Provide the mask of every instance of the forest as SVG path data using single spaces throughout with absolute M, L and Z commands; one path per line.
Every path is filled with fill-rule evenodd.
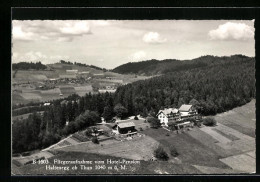
M 197 60 L 195 64 L 199 63 L 210 62 L 205 66 L 191 66 L 187 69 L 174 70 L 159 76 L 118 87 L 117 91 L 113 94 L 109 93 L 100 94 L 87 94 L 82 97 L 76 95 L 72 96 L 65 102 L 60 99 L 52 102 L 52 105 L 47 107 L 42 115 L 35 113 L 31 114 L 28 119 L 13 121 L 12 131 L 13 153 L 43 148 L 48 146 L 56 142 L 69 134 L 93 125 L 101 121 L 100 117 L 102 116 L 109 122 L 115 116 L 122 118 L 140 114 L 145 117 L 149 115 L 155 116 L 158 111 L 166 107 L 179 107 L 183 104 L 191 103 L 196 107 L 201 115 L 212 115 L 229 110 L 235 107 L 243 105 L 255 98 L 255 59 L 242 56 L 235 56 L 220 59 L 209 56 Z M 65 124 L 68 120 L 68 125 Z
M 27 70 L 32 69 L 39 70 L 43 70 L 47 68 L 47 66 L 43 64 L 40 61 L 35 63 L 31 62 L 25 62 L 13 63 L 12 65 L 12 69 L 15 70 Z
M 225 56 L 224 57 L 212 56 L 208 55 L 206 56 L 201 56 L 201 57 L 190 60 L 186 60 L 166 59 L 161 61 L 157 60 L 154 59 L 145 61 L 137 62 L 132 62 L 121 65 L 113 69 L 113 73 L 114 72 L 122 74 L 137 74 L 142 75 L 140 74 L 149 75 L 159 75 L 164 74 L 175 71 L 188 70 L 195 68 L 204 67 L 211 65 L 223 64 L 224 63 L 228 61 L 238 60 L 245 59 L 250 59 L 249 57 L 242 55 L 234 55 L 229 57 Z

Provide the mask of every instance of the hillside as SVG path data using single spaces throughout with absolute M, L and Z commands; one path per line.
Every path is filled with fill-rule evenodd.
M 144 61 L 138 62 L 132 62 L 121 65 L 113 69 L 112 71 L 117 73 L 124 74 L 129 74 L 150 75 L 157 75 L 164 74 L 175 71 L 189 70 L 191 69 L 209 66 L 223 64 L 230 62 L 232 62 L 242 60 L 246 60 L 253 59 L 246 56 L 240 55 L 234 55 L 230 57 L 203 56 L 195 59 L 189 60 L 182 60 L 184 61 L 173 59 L 168 59 L 160 61 L 155 59 L 151 60 Z
M 224 59 L 217 58 L 213 59 L 205 57 L 191 61 L 189 62 L 195 62 L 204 63 L 208 62 L 206 66 L 175 71 L 173 72 L 167 73 L 161 76 L 142 81 L 135 82 L 118 88 L 115 94 L 115 103 L 121 102 L 129 111 L 133 110 L 138 113 L 147 113 L 147 111 L 154 111 L 155 113 L 160 109 L 166 107 L 174 107 L 178 108 L 182 104 L 192 102 L 193 105 L 197 105 L 201 114 L 206 115 L 210 115 L 223 112 L 244 104 L 248 102 L 255 97 L 255 58 L 244 58 L 240 56 L 232 56 L 232 57 Z

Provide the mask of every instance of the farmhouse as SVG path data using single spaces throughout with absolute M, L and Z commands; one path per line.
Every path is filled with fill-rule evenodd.
M 174 108 L 166 108 L 163 110 L 159 110 L 158 114 L 157 115 L 158 119 L 159 119 L 161 124 L 164 125 L 168 126 L 168 122 L 171 120 L 176 121 L 176 120 L 180 120 L 180 115 L 178 109 Z
M 122 123 L 118 123 L 112 127 L 112 132 L 116 134 L 119 134 L 127 136 L 131 136 L 137 134 L 137 130 L 135 128 L 135 124 L 132 122 L 124 122 Z
M 116 88 L 113 86 L 108 85 L 107 87 L 106 85 L 106 89 L 108 90 L 111 89 L 109 90 L 114 90 Z
M 105 92 L 112 93 L 113 93 L 117 90 L 115 89 L 99 89 L 98 92 L 101 93 L 107 93 Z

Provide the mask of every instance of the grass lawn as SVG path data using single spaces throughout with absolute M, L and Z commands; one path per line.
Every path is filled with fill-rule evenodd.
M 155 129 L 151 128 L 149 129 L 148 129 L 142 132 L 143 133 L 153 138 L 158 141 L 162 139 L 163 139 L 170 137 L 165 135 L 168 133 L 171 135 L 169 136 L 175 136 L 175 134 L 173 134 L 173 133 L 166 130 L 162 128 Z
M 30 102 L 24 98 L 19 94 L 15 93 L 12 93 L 12 103 L 14 104 L 21 103 L 25 104 Z
M 215 167 L 228 168 L 228 166 L 223 163 L 219 161 L 220 155 L 216 152 L 210 148 L 204 145 L 199 141 L 194 138 L 188 134 L 189 130 L 187 133 L 175 134 L 167 131 L 161 128 L 157 129 L 149 129 L 145 131 L 142 132 L 147 135 L 148 135 L 156 140 L 161 144 L 162 144 L 165 149 L 170 157 L 171 158 L 172 158 L 169 153 L 171 147 L 177 148 L 176 149 L 179 154 L 178 158 L 182 161 L 182 163 L 190 164 L 203 165 Z M 167 133 L 171 134 L 169 135 L 171 136 L 166 136 Z
M 255 110 L 255 99 L 253 99 L 253 100 L 245 105 L 238 107 L 226 112 L 219 114 L 213 117 L 216 119 L 217 123 L 218 122 L 236 130 L 244 134 L 248 135 L 252 137 L 255 137 L 255 123 L 256 119 Z
M 72 94 L 76 92 L 74 88 L 75 87 L 60 87 L 60 90 L 62 94 Z
M 152 158 L 154 149 L 158 147 L 158 142 L 150 137 L 148 136 L 144 136 L 142 137 L 138 137 L 131 139 L 133 140 L 120 141 L 112 139 L 101 141 L 98 145 L 91 142 L 82 143 L 74 146 L 73 145 L 58 149 L 63 151 L 70 152 L 74 151 L 75 152 L 83 152 L 107 155 L 125 158 L 139 160 L 148 160 Z

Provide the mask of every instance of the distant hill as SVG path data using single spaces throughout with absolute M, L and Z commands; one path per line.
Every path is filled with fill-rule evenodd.
M 84 68 L 88 68 L 103 71 L 108 71 L 104 68 L 101 68 L 97 66 L 84 64 L 82 63 L 75 62 L 73 63 L 69 61 L 66 61 L 62 60 L 58 63 L 50 64 L 45 65 L 40 62 L 40 61 L 35 63 L 31 62 L 25 62 L 13 63 L 12 65 L 12 69 L 15 70 L 40 70 L 57 69 L 66 69 L 83 68 L 82 70 L 87 70 Z
M 204 56 L 190 60 L 184 60 L 168 59 L 160 61 L 155 59 L 151 60 L 144 61 L 138 62 L 132 62 L 121 65 L 113 69 L 112 71 L 117 73 L 124 74 L 129 74 L 150 75 L 158 75 L 176 71 L 186 70 L 213 65 L 223 64 L 229 61 L 248 59 L 249 57 L 242 55 L 232 55 L 234 56 L 227 57 L 227 56 L 223 57 L 211 56 Z
M 75 62 L 73 63 L 69 61 L 60 60 L 61 65 L 62 64 L 69 65 L 79 66 L 82 67 L 86 67 L 93 68 L 97 70 L 108 71 L 104 68 L 101 68 L 97 66 L 84 64 L 82 63 Z
M 20 62 L 18 63 L 13 63 L 12 65 L 12 69 L 15 70 L 27 70 L 31 69 L 38 70 L 43 70 L 47 68 L 48 67 L 40 62 L 32 63 L 34 62 Z
M 161 75 L 145 80 L 136 82 L 120 87 L 118 87 L 115 93 L 115 103 L 120 103 L 130 111 L 134 107 L 135 113 L 147 113 L 147 111 L 155 111 L 155 113 L 166 107 L 174 107 L 179 108 L 182 104 L 191 102 L 193 98 L 198 101 L 201 109 L 199 112 L 204 115 L 214 115 L 231 109 L 235 107 L 243 105 L 255 97 L 255 58 L 246 57 L 241 55 L 235 55 L 230 57 L 221 57 L 205 56 L 188 61 L 180 61 L 168 60 L 153 64 L 147 69 L 146 67 L 138 68 L 139 63 L 135 63 L 138 69 L 137 74 L 155 74 L 161 73 Z M 145 62 L 140 63 L 144 64 Z

